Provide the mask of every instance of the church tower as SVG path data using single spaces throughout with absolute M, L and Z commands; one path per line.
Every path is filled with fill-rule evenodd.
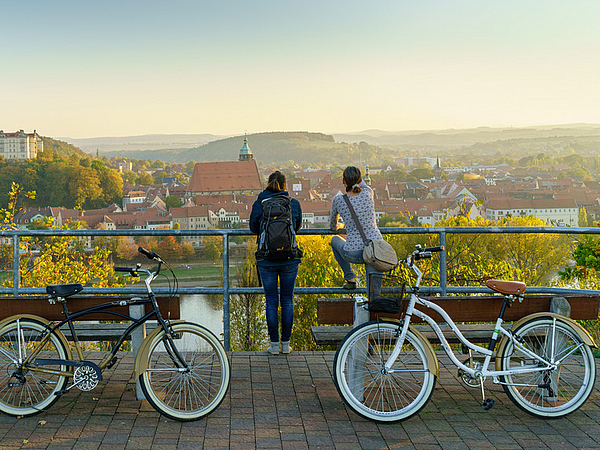
M 239 161 L 254 160 L 254 157 L 252 151 L 249 147 L 247 141 L 247 134 L 246 136 L 245 134 L 243 147 L 240 149 L 239 156 Z
M 363 178 L 366 184 L 370 186 L 371 184 L 371 180 L 369 170 L 369 166 L 367 162 L 365 171 L 365 175 Z
M 436 165 L 434 169 L 434 174 L 437 179 L 441 178 L 442 172 L 440 158 L 438 155 Z

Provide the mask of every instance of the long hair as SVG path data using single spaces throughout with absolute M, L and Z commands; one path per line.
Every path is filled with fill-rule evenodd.
M 266 189 L 272 192 L 281 192 L 286 190 L 286 178 L 284 174 L 277 170 L 270 175 L 268 179 L 268 183 Z
M 346 193 L 351 191 L 355 193 L 360 193 L 362 189 L 358 185 L 362 180 L 360 169 L 354 166 L 347 166 L 343 173 L 343 179 L 346 185 Z

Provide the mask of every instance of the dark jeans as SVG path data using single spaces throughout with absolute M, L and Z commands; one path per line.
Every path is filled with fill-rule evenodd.
M 258 265 L 258 268 L 262 282 L 266 300 L 266 315 L 268 331 L 271 342 L 279 342 L 279 330 L 278 309 L 281 305 L 281 341 L 286 342 L 290 340 L 293 321 L 293 295 L 296 277 L 298 272 L 298 263 L 278 265 Z M 280 288 L 278 292 L 278 280 Z

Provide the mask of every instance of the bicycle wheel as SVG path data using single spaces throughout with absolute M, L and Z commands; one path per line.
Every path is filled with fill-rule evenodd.
M 428 370 L 426 353 L 422 342 L 409 329 L 398 357 L 389 371 L 384 370 L 384 365 L 394 349 L 398 338 L 398 325 L 386 322 L 369 322 L 356 328 L 344 338 L 336 353 L 334 361 L 334 380 L 337 390 L 344 402 L 360 416 L 377 422 L 395 422 L 408 419 L 419 412 L 428 402 L 433 392 L 437 377 Z
M 35 366 L 35 359 L 68 359 L 68 352 L 62 341 L 55 333 L 51 333 L 41 348 L 41 337 L 47 333 L 46 325 L 31 319 L 19 319 L 5 325 L 0 332 L 0 411 L 13 416 L 23 416 L 34 415 L 48 408 L 57 401 L 67 382 L 67 377 L 59 374 L 59 370 L 64 372 L 68 370 L 66 366 Z M 34 351 L 38 353 L 27 365 L 22 364 L 23 360 Z
M 568 323 L 556 320 L 550 317 L 540 317 L 527 322 L 513 332 L 517 339 L 527 349 L 547 361 L 554 361 L 558 367 L 554 370 L 519 373 L 500 377 L 504 389 L 509 398 L 520 408 L 528 413 L 541 418 L 553 418 L 562 417 L 575 411 L 588 399 L 594 386 L 596 371 L 595 363 L 592 351 L 581 339 L 575 330 Z M 528 367 L 535 369 L 543 365 L 539 360 L 527 355 L 509 340 L 501 351 L 501 370 L 522 369 Z
M 209 414 L 218 407 L 224 398 L 230 383 L 230 368 L 226 352 L 220 341 L 208 330 L 196 324 L 186 322 L 172 325 L 176 337 L 170 341 L 165 331 L 157 334 L 148 346 L 146 370 L 140 375 L 140 382 L 146 398 L 155 409 L 167 417 L 181 421 L 197 420 Z M 175 346 L 177 352 L 185 361 L 187 368 L 183 368 L 170 343 Z

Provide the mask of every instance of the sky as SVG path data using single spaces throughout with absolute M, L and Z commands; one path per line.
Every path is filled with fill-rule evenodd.
M 370 129 L 394 131 L 600 122 L 600 3 L 596 0 L 536 0 L 470 1 L 387 0 L 363 1 L 347 0 L 159 1 L 3 0 L 1 9 L 0 128 L 6 132 L 35 130 L 43 136 L 76 138 L 152 134 L 207 133 L 225 135 L 271 131 L 357 132 Z

